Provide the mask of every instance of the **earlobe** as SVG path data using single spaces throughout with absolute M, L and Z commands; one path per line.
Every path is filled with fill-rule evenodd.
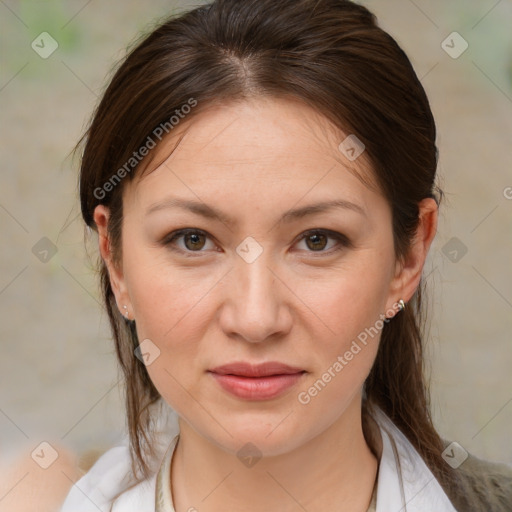
M 103 205 L 99 205 L 95 208 L 93 217 L 98 231 L 98 241 L 100 254 L 107 267 L 111 286 L 117 302 L 118 308 L 123 316 L 129 319 L 131 308 L 126 288 L 122 269 L 114 260 L 108 230 L 108 225 L 110 217 L 109 209 Z
M 432 242 L 437 231 L 438 211 L 438 206 L 434 199 L 430 198 L 426 198 L 419 203 L 419 220 L 417 229 L 409 250 L 407 254 L 401 262 L 397 262 L 396 267 L 396 272 L 391 292 L 394 296 L 389 298 L 395 302 L 401 297 L 407 303 L 414 294 L 420 282 L 423 268 Z

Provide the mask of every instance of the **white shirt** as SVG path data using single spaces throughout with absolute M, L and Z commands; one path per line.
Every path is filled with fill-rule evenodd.
M 88 472 L 71 489 L 62 507 L 60 512 L 153 512 L 161 510 L 168 512 L 174 512 L 170 487 L 170 463 L 179 435 L 179 430 L 176 413 L 168 408 L 167 415 L 157 421 L 158 438 L 157 447 L 158 456 L 154 463 L 151 475 L 148 479 L 135 484 L 131 472 L 128 440 L 126 437 L 122 445 L 111 449 L 101 456 Z M 413 446 L 385 414 L 378 409 L 374 418 L 380 429 L 383 447 L 378 471 L 376 512 L 457 512 L 444 491 Z M 160 494 L 156 500 L 157 489 Z M 157 479 L 161 482 L 157 486 Z

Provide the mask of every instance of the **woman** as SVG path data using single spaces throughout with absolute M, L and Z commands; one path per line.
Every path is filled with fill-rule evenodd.
M 86 135 L 80 177 L 80 196 L 84 221 L 99 234 L 102 287 L 118 356 L 125 378 L 129 441 L 105 453 L 69 494 L 61 511 L 294 511 L 298 510 L 399 511 L 510 510 L 511 469 L 469 458 L 461 446 L 444 442 L 432 424 L 423 372 L 421 325 L 421 273 L 437 226 L 438 194 L 435 183 L 437 157 L 435 125 L 426 95 L 406 56 L 365 7 L 341 0 L 219 0 L 163 23 L 131 51 L 110 82 Z

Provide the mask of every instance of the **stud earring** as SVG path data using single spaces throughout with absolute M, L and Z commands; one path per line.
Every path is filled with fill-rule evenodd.
M 395 313 L 390 316 L 386 315 L 383 319 L 385 323 L 386 322 L 387 323 L 399 313 L 405 309 L 405 302 L 403 299 L 399 299 L 393 306 L 392 310 L 387 311 L 388 314 L 392 311 Z M 395 309 L 398 308 L 397 310 Z
M 129 320 L 129 313 L 127 309 L 127 305 L 123 305 L 124 311 L 124 313 L 123 313 L 127 320 L 128 318 Z

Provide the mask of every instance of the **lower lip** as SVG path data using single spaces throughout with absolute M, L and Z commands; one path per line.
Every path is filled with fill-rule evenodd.
M 210 372 L 224 390 L 240 398 L 251 400 L 268 400 L 277 397 L 282 394 L 297 383 L 305 373 L 303 372 L 292 374 L 284 374 L 261 377 L 245 377 L 233 375 L 223 375 Z

